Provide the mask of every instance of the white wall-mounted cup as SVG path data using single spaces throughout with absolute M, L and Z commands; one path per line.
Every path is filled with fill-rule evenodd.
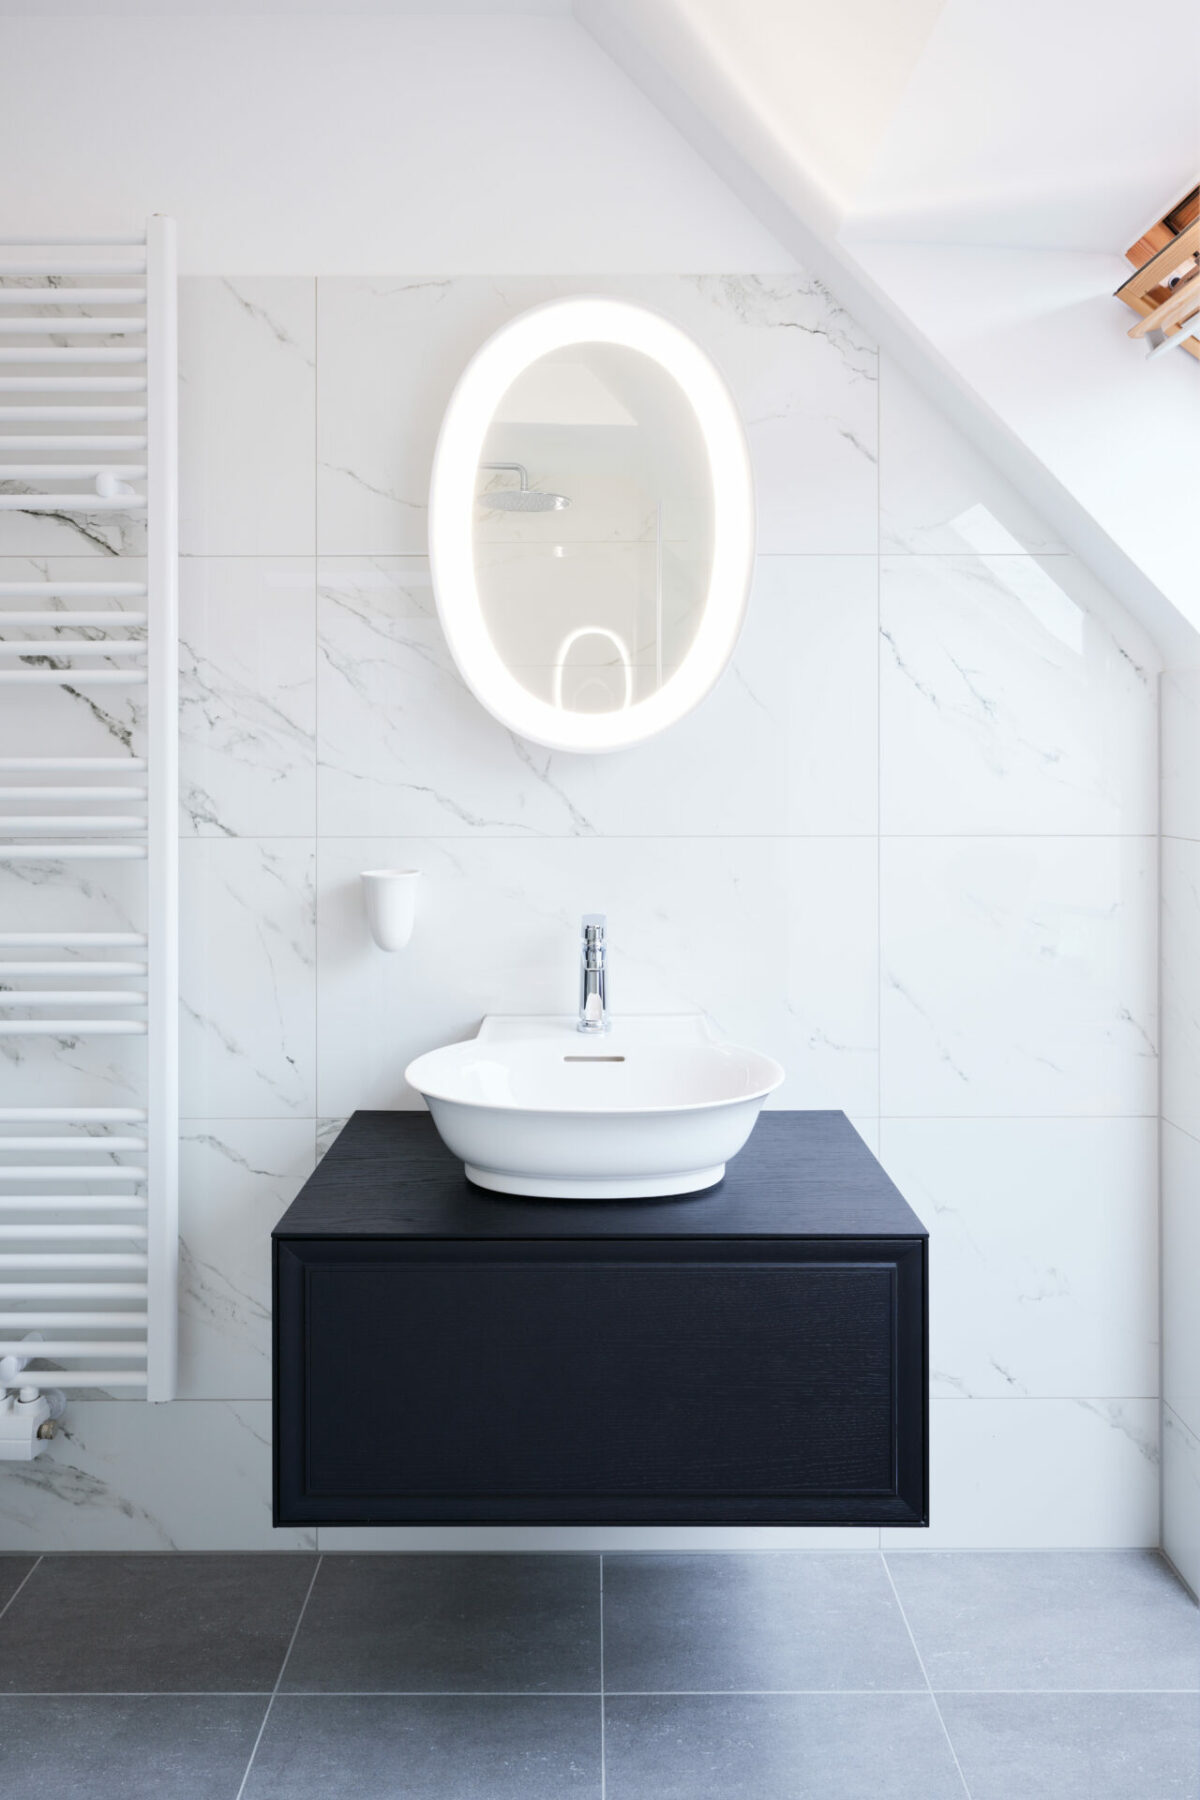
M 420 875 L 419 870 L 374 870 L 361 873 L 364 902 L 370 930 L 376 944 L 385 951 L 394 951 L 406 947 L 411 939 L 415 919 L 417 887 Z

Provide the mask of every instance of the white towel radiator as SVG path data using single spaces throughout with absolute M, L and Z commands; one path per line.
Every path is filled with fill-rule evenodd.
M 173 221 L 155 216 L 140 239 L 6 242 L 0 246 L 0 1385 L 33 1389 L 132 1390 L 162 1401 L 175 1395 L 178 1242 L 177 617 L 176 283 Z

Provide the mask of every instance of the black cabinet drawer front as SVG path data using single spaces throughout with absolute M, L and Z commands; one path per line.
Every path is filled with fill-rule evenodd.
M 924 1514 L 924 1249 L 920 1241 L 448 1242 L 281 1240 L 277 1246 L 277 1518 L 284 1522 L 419 1520 L 911 1520 Z
M 527 1263 L 319 1268 L 309 1271 L 308 1490 L 316 1494 L 580 1495 L 882 1491 L 892 1488 L 893 1282 L 888 1268 Z

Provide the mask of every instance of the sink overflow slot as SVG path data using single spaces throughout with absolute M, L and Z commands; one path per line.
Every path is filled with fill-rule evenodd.
M 566 1063 L 622 1063 L 626 1060 L 624 1055 L 574 1055 L 566 1054 L 563 1059 Z

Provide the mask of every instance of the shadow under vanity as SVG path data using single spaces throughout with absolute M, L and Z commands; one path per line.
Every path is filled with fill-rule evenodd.
M 275 1522 L 278 1526 L 440 1523 L 822 1524 L 923 1525 L 928 1519 L 927 1232 L 842 1113 L 768 1111 L 718 1186 L 702 1194 L 636 1201 L 560 1201 L 507 1197 L 474 1188 L 424 1112 L 356 1113 L 274 1230 Z

